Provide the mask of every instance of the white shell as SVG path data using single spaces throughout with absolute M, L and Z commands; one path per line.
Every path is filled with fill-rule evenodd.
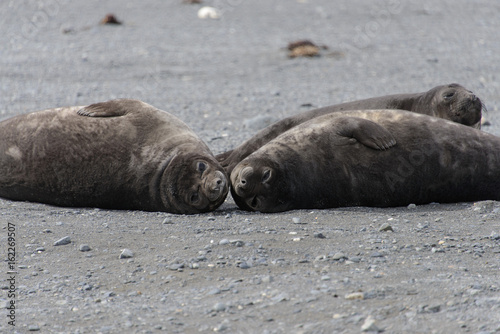
M 221 15 L 219 11 L 216 8 L 212 7 L 206 6 L 199 9 L 197 14 L 199 18 L 204 19 L 208 18 L 215 19 L 219 19 Z

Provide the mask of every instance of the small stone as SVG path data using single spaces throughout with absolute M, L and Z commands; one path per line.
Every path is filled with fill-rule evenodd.
M 41 328 L 37 325 L 29 325 L 28 328 L 29 331 L 39 331 L 40 329 Z
M 314 233 L 313 237 L 314 235 L 314 239 L 315 238 L 325 239 L 327 237 L 320 232 L 317 233 Z
M 379 231 L 383 232 L 384 231 L 394 231 L 391 225 L 387 223 L 383 223 L 379 228 Z
M 208 6 L 205 6 L 199 9 L 197 14 L 199 18 L 204 19 L 210 18 L 211 19 L 219 19 L 221 15 L 219 11 L 216 8 Z
M 208 295 L 216 295 L 221 293 L 221 290 L 219 288 L 215 288 L 211 290 L 208 293 Z
M 357 256 L 349 258 L 349 260 L 355 263 L 357 263 L 361 262 L 361 257 L 358 257 Z
M 353 300 L 360 299 L 360 300 L 364 299 L 364 294 L 361 292 L 356 292 L 354 293 L 353 293 L 345 295 L 345 299 L 349 300 Z
M 244 269 L 249 269 L 251 266 L 245 261 L 246 262 L 242 262 L 239 264 L 239 268 Z
M 365 319 L 365 321 L 361 327 L 361 330 L 364 332 L 380 332 L 381 330 L 375 325 L 375 321 L 371 315 Z
M 168 269 L 175 271 L 181 270 L 185 267 L 184 263 L 173 263 L 169 265 L 168 264 Z
M 410 204 L 406 207 L 409 209 L 416 209 L 416 204 L 412 204 L 414 203 Z
M 227 239 L 223 239 L 219 241 L 219 245 L 225 245 L 230 243 L 231 242 Z
M 119 254 L 119 259 L 133 258 L 132 257 L 134 256 L 133 252 L 129 249 L 123 249 L 120 255 Z
M 116 25 L 121 25 L 122 23 L 112 14 L 107 14 L 100 22 L 101 24 Z
M 333 261 L 334 260 L 346 259 L 347 258 L 344 253 L 340 252 L 338 252 L 336 253 L 332 256 Z
M 301 219 L 298 217 L 293 217 L 292 220 L 294 224 L 299 224 L 301 223 Z
M 71 243 L 71 240 L 69 236 L 66 236 L 58 240 L 54 243 L 54 246 L 58 246 L 65 245 Z
M 245 245 L 244 241 L 240 240 L 231 240 L 230 243 L 235 246 L 238 247 L 243 247 Z
M 214 305 L 214 311 L 219 312 L 225 311 L 227 307 L 224 303 L 220 302 Z
M 87 252 L 91 250 L 90 246 L 86 244 L 82 244 L 81 246 L 80 244 L 79 250 L 82 252 Z
M 379 257 L 381 257 L 385 256 L 381 253 L 376 251 L 374 252 L 371 254 L 370 253 L 370 257 L 377 257 L 375 258 Z
M 43 247 L 37 247 L 35 251 L 39 253 L 46 251 L 45 250 L 45 248 Z
M 162 224 L 174 224 L 174 223 L 171 217 L 167 217 L 163 220 Z

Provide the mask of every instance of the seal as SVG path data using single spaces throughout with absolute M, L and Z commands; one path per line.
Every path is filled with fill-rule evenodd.
M 32 201 L 61 206 L 154 211 L 163 211 L 180 214 L 193 214 L 215 210 L 225 200 L 229 187 L 227 175 L 204 142 L 183 122 L 173 115 L 138 100 L 118 99 L 82 107 L 78 106 L 45 110 L 15 117 L 0 122 L 0 196 L 12 200 Z
M 400 110 L 363 110 L 332 113 L 316 118 L 297 126 L 282 134 L 251 154 L 236 165 L 231 174 L 231 192 L 236 203 L 241 209 L 265 212 L 277 212 L 295 209 L 314 209 L 353 206 L 390 207 L 437 202 L 444 203 L 483 200 L 500 200 L 500 138 L 473 128 L 446 120 Z
M 263 145 L 284 132 L 300 124 L 316 117 L 335 112 L 347 110 L 386 109 L 397 109 L 411 111 L 416 113 L 429 115 L 445 119 L 476 128 L 480 128 L 482 113 L 484 106 L 480 99 L 470 91 L 458 84 L 449 84 L 435 87 L 426 92 L 414 94 L 399 94 L 372 98 L 340 104 L 312 110 L 289 117 L 270 125 L 233 150 L 222 153 L 216 156 L 229 175 L 236 164 Z

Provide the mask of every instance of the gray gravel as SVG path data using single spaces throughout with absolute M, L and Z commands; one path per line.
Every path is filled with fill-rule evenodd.
M 302 210 L 270 215 L 238 211 L 230 196 L 220 209 L 210 214 L 186 216 L 147 212 L 54 207 L 41 204 L 0 200 L 1 245 L 7 245 L 7 223 L 16 224 L 17 311 L 15 332 L 68 333 L 360 333 L 364 331 L 391 333 L 495 333 L 500 331 L 500 202 L 441 204 L 384 209 L 368 208 L 346 208 L 331 210 Z M 82 105 L 119 97 L 138 98 L 173 113 L 189 124 L 216 153 L 235 147 L 269 121 L 309 109 L 357 99 L 403 92 L 421 92 L 440 84 L 457 82 L 474 91 L 486 103 L 490 125 L 484 129 L 500 136 L 500 56 L 500 4 L 493 0 L 390 1 L 272 0 L 203 1 L 220 9 L 220 20 L 198 19 L 197 12 L 202 5 L 188 5 L 179 0 L 117 1 L 13 0 L 0 2 L 1 52 L 0 118 L 64 105 Z M 315 58 L 287 58 L 287 43 L 305 38 L 330 48 Z M 97 23 L 110 12 L 125 24 L 107 27 Z M 0 333 L 12 331 L 5 316 L 1 317 Z M 67 235 L 72 243 L 54 247 L 54 242 Z M 1 279 L 2 291 L 10 289 L 6 273 Z M 133 257 L 119 258 L 125 248 L 132 251 Z M 0 305 L 8 305 L 7 294 L 1 294 Z

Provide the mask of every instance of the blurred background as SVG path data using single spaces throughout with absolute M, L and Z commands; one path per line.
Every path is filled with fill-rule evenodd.
M 500 134 L 499 103 L 500 2 L 492 0 L 470 1 L 465 0 L 417 1 L 387 0 L 216 0 L 210 1 L 155 0 L 127 1 L 11 0 L 1 2 L 0 67 L 1 75 L 0 118 L 42 109 L 68 105 L 82 105 L 123 97 L 140 99 L 177 115 L 202 136 L 217 153 L 235 145 L 272 121 L 304 110 L 352 100 L 396 93 L 422 92 L 441 84 L 457 82 L 473 91 L 482 99 L 489 111 L 486 116 L 492 124 L 484 130 Z M 304 38 L 320 46 L 319 56 L 289 58 L 288 44 Z M 212 7 L 219 18 L 199 18 L 202 7 Z M 101 24 L 106 14 L 112 14 L 123 24 Z

